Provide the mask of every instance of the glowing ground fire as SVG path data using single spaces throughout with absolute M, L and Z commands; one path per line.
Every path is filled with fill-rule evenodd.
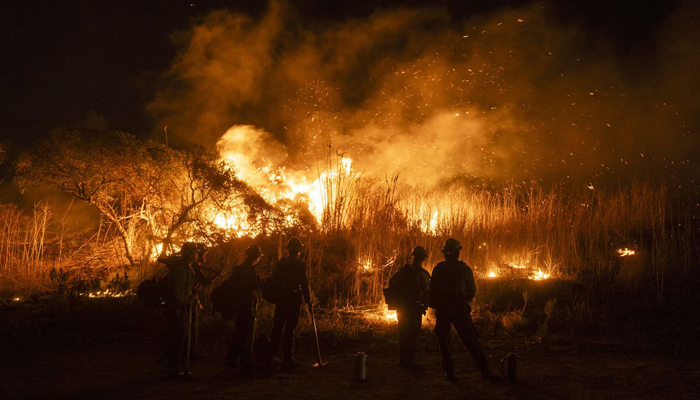
M 631 256 L 636 254 L 636 252 L 637 251 L 626 248 L 622 248 L 624 249 L 618 249 L 617 252 L 620 256 L 621 257 Z
M 131 290 L 119 291 L 108 289 L 105 290 L 100 290 L 81 294 L 81 296 L 92 298 L 109 298 L 107 297 L 116 298 L 120 298 L 130 296 L 134 294 Z

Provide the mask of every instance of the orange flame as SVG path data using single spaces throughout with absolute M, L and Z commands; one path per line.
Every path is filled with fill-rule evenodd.
M 637 251 L 626 248 L 622 249 L 618 249 L 617 252 L 620 256 L 621 257 L 631 256 L 636 254 L 636 252 Z

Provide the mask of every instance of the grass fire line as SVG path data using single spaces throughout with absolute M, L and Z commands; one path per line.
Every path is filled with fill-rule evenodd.
M 500 190 L 460 186 L 451 190 L 423 189 L 400 181 L 397 176 L 381 181 L 367 171 L 356 171 L 350 154 L 328 152 L 325 164 L 315 172 L 254 160 L 226 144 L 239 142 L 247 127 L 232 127 L 218 145 L 220 160 L 267 203 L 271 209 L 261 214 L 251 214 L 245 203 L 231 203 L 220 209 L 212 202 L 203 214 L 205 219 L 198 227 L 183 225 L 173 236 L 176 241 L 200 240 L 214 247 L 239 240 L 273 241 L 297 231 L 309 245 L 305 252 L 312 282 L 319 292 L 329 293 L 328 288 L 335 287 L 333 295 L 322 300 L 329 303 L 347 302 L 354 305 L 380 304 L 381 290 L 390 275 L 405 262 L 410 247 L 419 244 L 428 249 L 428 270 L 442 258 L 439 249 L 446 237 L 454 237 L 464 244 L 463 257 L 474 269 L 477 279 L 577 279 L 583 275 L 622 280 L 631 284 L 656 280 L 656 290 L 662 295 L 664 274 L 675 268 L 681 271 L 690 271 L 687 243 L 694 243 L 696 233 L 685 228 L 686 218 L 670 212 L 658 213 L 668 208 L 665 189 L 645 184 L 633 184 L 608 192 L 586 188 L 562 195 L 562 189 L 555 186 L 548 189 L 533 184 L 526 186 L 511 184 Z M 107 280 L 126 263 L 109 221 L 103 221 L 104 229 L 95 236 L 80 236 L 78 232 L 67 232 L 49 203 L 41 202 L 29 213 L 10 207 L 0 208 L 0 218 L 6 222 L 0 238 L 1 273 L 13 279 L 3 280 L 4 292 L 29 293 L 59 282 L 48 272 L 61 270 L 73 275 L 90 271 L 91 267 L 81 271 L 81 260 L 97 257 L 102 260 L 98 275 Z M 163 252 L 163 243 L 140 235 L 136 230 L 127 241 L 132 243 L 142 277 L 154 274 L 150 262 Z M 638 243 L 651 250 L 641 262 L 650 265 L 664 265 L 666 269 L 642 268 L 618 260 L 638 254 L 629 245 Z M 353 278 L 339 286 L 336 278 L 327 274 L 328 268 L 345 271 Z M 112 296 L 104 287 L 94 291 L 94 296 Z M 139 215 L 125 217 L 125 226 L 139 221 Z M 224 256 L 231 265 L 232 253 Z

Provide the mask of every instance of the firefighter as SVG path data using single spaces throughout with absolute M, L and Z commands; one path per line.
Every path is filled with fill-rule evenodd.
M 294 332 L 299 322 L 300 308 L 303 300 L 310 305 L 310 296 L 306 264 L 298 258 L 300 252 L 304 247 L 300 239 L 296 237 L 291 237 L 286 246 L 289 255 L 279 261 L 268 283 L 274 293 L 275 302 L 276 306 L 273 319 L 273 328 L 271 336 L 271 351 L 274 357 L 278 352 L 280 341 L 282 341 L 283 354 L 282 369 L 289 370 L 297 367 L 301 364 L 293 358 Z
M 201 301 L 205 294 L 206 287 L 210 286 L 213 282 L 221 276 L 221 272 L 215 271 L 215 274 L 208 276 L 203 271 L 213 271 L 206 267 L 208 249 L 206 245 L 199 243 L 197 245 L 197 262 L 193 265 L 194 277 L 194 287 L 193 291 L 196 299 L 196 303 L 193 308 L 192 319 L 191 355 L 192 361 L 196 361 L 202 358 L 201 354 L 198 347 L 199 327 L 199 318 L 203 308 Z
M 415 361 L 418 336 L 421 328 L 422 317 L 426 312 L 428 305 L 428 299 L 430 279 L 430 275 L 422 266 L 428 255 L 425 249 L 421 246 L 416 246 L 411 253 L 413 257 L 412 263 L 405 265 L 390 278 L 389 286 L 396 286 L 401 294 L 401 301 L 397 308 L 397 313 L 399 336 L 400 365 L 406 369 L 423 370 L 423 366 Z
M 190 312 L 196 300 L 193 295 L 194 273 L 192 266 L 197 260 L 197 247 L 195 243 L 187 242 L 182 245 L 180 256 L 167 264 L 169 269 L 168 278 L 168 294 L 166 300 L 166 308 L 165 312 L 168 329 L 167 341 L 165 355 L 168 375 L 174 377 L 182 376 L 189 372 L 182 369 L 182 359 L 186 352 L 186 346 L 188 331 L 190 327 Z
M 225 361 L 225 365 L 230 368 L 236 368 L 240 364 L 242 375 L 250 375 L 252 368 L 252 349 L 256 314 L 258 298 L 257 291 L 261 286 L 261 281 L 255 269 L 256 264 L 262 259 L 262 253 L 260 247 L 252 244 L 245 252 L 245 261 L 234 268 L 230 277 L 224 284 L 230 292 L 228 297 L 231 302 L 231 316 L 235 323 L 234 334 Z
M 471 318 L 471 309 L 470 304 L 476 293 L 476 288 L 472 270 L 464 262 L 459 260 L 459 252 L 462 247 L 456 239 L 450 238 L 445 243 L 442 250 L 445 260 L 437 264 L 433 271 L 430 283 L 430 293 L 429 306 L 435 309 L 436 323 L 434 331 L 437 337 L 442 360 L 442 365 L 447 379 L 455 380 L 453 365 L 450 349 L 451 326 L 454 326 L 458 334 L 472 356 L 476 365 L 485 379 L 490 377 L 487 359 L 479 343 L 477 330 Z

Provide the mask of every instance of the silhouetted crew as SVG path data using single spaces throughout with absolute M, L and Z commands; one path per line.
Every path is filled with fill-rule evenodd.
M 245 261 L 234 268 L 230 277 L 224 284 L 230 292 L 230 297 L 232 304 L 232 316 L 235 321 L 234 335 L 230 344 L 225 363 L 229 367 L 233 368 L 237 366 L 240 359 L 241 373 L 246 374 L 251 373 L 252 363 L 252 346 L 258 298 L 256 292 L 261 286 L 261 281 L 254 268 L 261 258 L 262 254 L 260 247 L 252 244 L 245 252 Z
M 390 278 L 389 286 L 396 286 L 401 294 L 401 302 L 397 307 L 397 313 L 399 336 L 400 364 L 403 368 L 414 369 L 424 369 L 421 365 L 415 361 L 418 336 L 420 332 L 423 316 L 427 310 L 430 279 L 430 274 L 421 266 L 428 256 L 425 249 L 421 246 L 417 246 L 412 250 L 413 262 L 405 265 Z
M 284 354 L 282 365 L 283 369 L 288 370 L 298 366 L 299 362 L 293 358 L 294 336 L 294 331 L 298 324 L 302 301 L 310 304 L 310 296 L 306 264 L 298 258 L 300 250 L 304 247 L 299 238 L 293 236 L 287 243 L 288 256 L 279 261 L 268 283 L 274 292 L 276 306 L 273 321 L 273 329 L 271 337 L 271 348 L 273 356 L 277 354 L 281 339 Z
M 170 258 L 167 264 L 169 270 L 167 281 L 169 286 L 165 312 L 168 329 L 168 333 L 166 349 L 167 371 L 168 376 L 183 376 L 182 363 L 186 351 L 186 344 L 189 325 L 189 312 L 195 302 L 192 292 L 194 283 L 194 272 L 191 266 L 197 261 L 197 248 L 195 243 L 187 242 L 182 245 L 179 258 Z
M 472 270 L 463 262 L 459 260 L 459 252 L 462 247 L 457 240 L 451 238 L 446 241 L 442 251 L 446 260 L 437 264 L 433 271 L 430 286 L 430 307 L 435 309 L 436 322 L 435 329 L 442 359 L 442 366 L 448 379 L 455 379 L 450 348 L 451 325 L 454 325 L 455 329 L 472 356 L 477 367 L 485 378 L 490 377 L 487 359 L 478 341 L 478 334 L 471 318 L 471 309 L 470 304 L 476 293 L 476 288 Z
M 193 292 L 197 303 L 193 306 L 192 323 L 191 356 L 192 361 L 198 360 L 201 356 L 198 345 L 199 329 L 199 320 L 200 314 L 203 309 L 201 301 L 206 287 L 211 285 L 215 280 L 221 276 L 221 272 L 217 272 L 209 277 L 202 271 L 213 271 L 205 266 L 208 252 L 208 248 L 203 244 L 197 244 L 197 262 L 192 266 L 194 273 L 194 287 Z

